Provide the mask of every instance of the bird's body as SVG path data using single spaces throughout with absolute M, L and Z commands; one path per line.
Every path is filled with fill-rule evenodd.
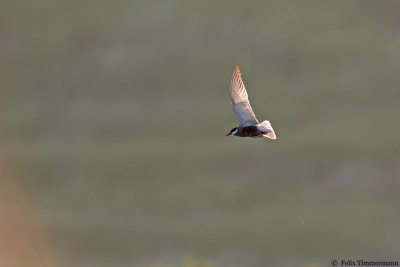
M 230 91 L 230 101 L 233 109 L 236 114 L 239 121 L 239 126 L 232 129 L 226 136 L 230 136 L 231 135 L 241 137 L 266 137 L 272 139 L 277 139 L 273 128 L 268 120 L 259 123 L 252 109 L 248 99 L 248 95 L 241 77 L 240 69 L 236 66 L 233 73 L 231 82 Z
M 262 137 L 264 133 L 256 126 L 247 126 L 245 127 L 238 127 L 236 132 L 231 135 L 242 137 Z

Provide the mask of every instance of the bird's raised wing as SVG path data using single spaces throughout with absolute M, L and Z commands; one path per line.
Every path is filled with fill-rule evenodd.
M 252 109 L 248 99 L 248 95 L 241 77 L 241 74 L 238 66 L 236 66 L 233 73 L 231 81 L 230 92 L 230 101 L 233 109 L 237 116 L 239 123 L 241 127 L 255 125 L 259 123 Z

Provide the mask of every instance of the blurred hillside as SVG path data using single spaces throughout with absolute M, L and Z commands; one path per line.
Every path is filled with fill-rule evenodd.
M 400 215 L 398 211 L 400 182 L 400 105 L 400 62 L 399 1 L 393 1 L 208 1 L 105 1 L 22 0 L 0 2 L 0 125 L 1 163 L 20 186 L 30 194 L 31 202 L 40 212 L 40 224 L 51 240 L 52 253 L 60 266 L 179 266 L 188 256 L 207 260 L 209 265 L 228 267 L 295 266 L 329 266 L 332 259 L 396 260 L 400 243 Z M 238 123 L 229 105 L 228 92 L 231 73 L 236 64 L 240 66 L 255 112 L 260 120 L 269 119 L 277 132 L 278 141 L 222 137 Z

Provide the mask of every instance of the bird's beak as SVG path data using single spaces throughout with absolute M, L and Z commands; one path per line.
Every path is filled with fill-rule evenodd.
M 231 133 L 229 133 L 224 136 L 227 137 L 231 136 Z

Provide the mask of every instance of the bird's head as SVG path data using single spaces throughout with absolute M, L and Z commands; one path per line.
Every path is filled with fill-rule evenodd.
M 228 137 L 232 135 L 235 135 L 237 132 L 238 127 L 236 127 L 232 129 L 231 130 L 229 133 L 224 136 L 227 137 Z

